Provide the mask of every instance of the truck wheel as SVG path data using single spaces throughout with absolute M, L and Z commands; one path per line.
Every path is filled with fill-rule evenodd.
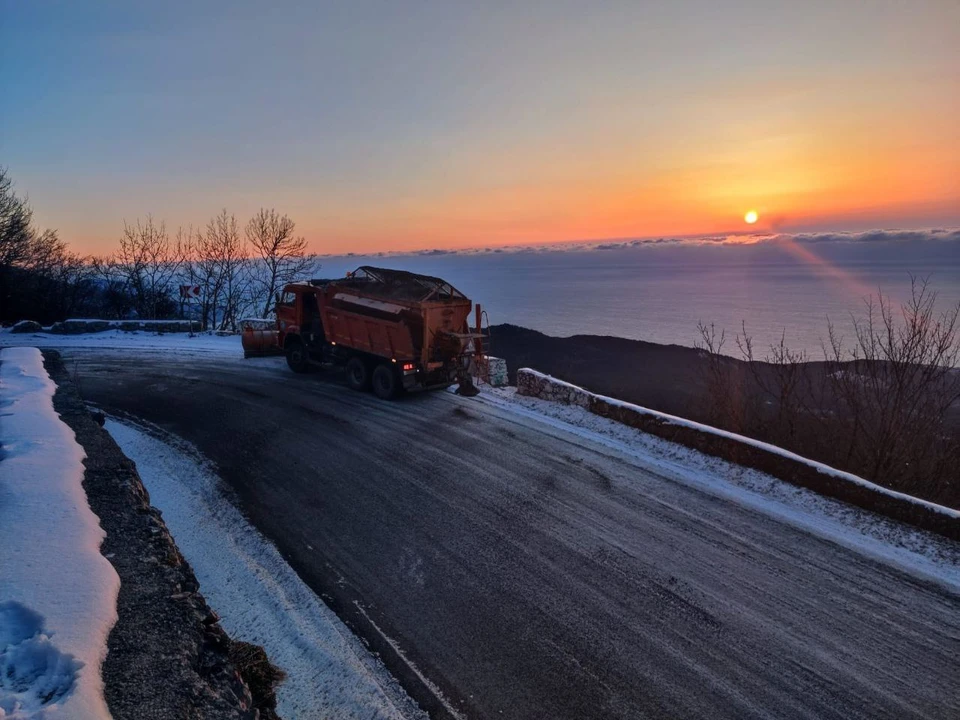
M 386 364 L 381 364 L 375 368 L 372 379 L 373 390 L 376 395 L 382 399 L 387 400 L 393 399 L 397 395 L 399 383 L 394 368 Z
M 301 373 L 306 373 L 309 369 L 309 360 L 308 353 L 302 342 L 298 341 L 294 341 L 289 344 L 286 351 L 286 357 L 288 365 L 294 372 Z
M 347 384 L 351 388 L 362 392 L 370 388 L 370 374 L 366 363 L 359 357 L 352 357 L 346 364 L 345 368 Z

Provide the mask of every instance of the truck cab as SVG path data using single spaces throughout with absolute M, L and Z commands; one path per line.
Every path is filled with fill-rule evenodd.
M 319 296 L 311 285 L 293 284 L 285 287 L 276 306 L 276 314 L 281 347 L 285 346 L 284 337 L 295 337 L 308 346 L 321 347 L 325 341 L 319 303 Z

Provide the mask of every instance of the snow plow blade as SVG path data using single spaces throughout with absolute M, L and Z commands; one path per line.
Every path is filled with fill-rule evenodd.
M 242 346 L 245 358 L 274 355 L 281 355 L 283 352 L 278 343 L 277 332 L 274 330 L 265 330 L 249 328 L 244 328 L 241 338 Z

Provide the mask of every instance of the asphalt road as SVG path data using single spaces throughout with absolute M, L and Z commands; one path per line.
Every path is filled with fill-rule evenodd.
M 960 718 L 960 596 L 765 515 L 673 480 L 591 442 L 480 402 L 437 392 L 388 403 L 346 389 L 335 374 L 294 375 L 276 358 L 242 362 L 158 354 L 152 359 L 74 351 L 66 353 L 85 397 L 109 411 L 141 417 L 192 442 L 217 464 L 238 505 L 316 591 L 377 650 L 416 697 L 424 701 L 424 677 L 447 698 L 430 706 L 438 718 L 451 706 L 470 718 Z

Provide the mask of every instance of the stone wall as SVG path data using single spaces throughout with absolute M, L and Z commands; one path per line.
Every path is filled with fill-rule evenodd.
M 508 385 L 508 372 L 507 363 L 505 359 L 491 356 L 487 358 L 488 364 L 488 375 L 487 382 L 494 387 L 502 387 Z
M 524 368 L 517 371 L 517 392 L 521 395 L 529 396 L 570 405 L 575 405 L 589 409 L 592 394 L 580 387 L 564 382 L 530 369 Z
M 88 319 L 77 320 L 71 319 L 62 322 L 56 323 L 48 329 L 50 333 L 59 334 L 76 334 L 100 332 L 108 330 L 135 331 L 145 331 L 159 333 L 196 332 L 200 331 L 200 325 L 199 321 L 181 320 L 172 320 L 158 321 L 124 320 L 120 321 L 112 320 Z
M 528 368 L 517 371 L 517 394 L 583 407 L 592 413 L 716 457 L 769 474 L 784 481 L 947 537 L 960 541 L 960 513 L 899 493 L 893 494 L 861 479 L 755 441 L 599 395 Z
M 22 320 L 13 325 L 11 332 L 14 333 L 34 333 L 41 332 L 43 328 L 38 322 L 27 320 Z
M 485 358 L 479 361 L 475 359 L 471 360 L 469 372 L 474 378 L 495 387 L 501 387 L 505 386 L 509 383 L 507 363 L 505 359 L 490 356 L 486 356 Z

